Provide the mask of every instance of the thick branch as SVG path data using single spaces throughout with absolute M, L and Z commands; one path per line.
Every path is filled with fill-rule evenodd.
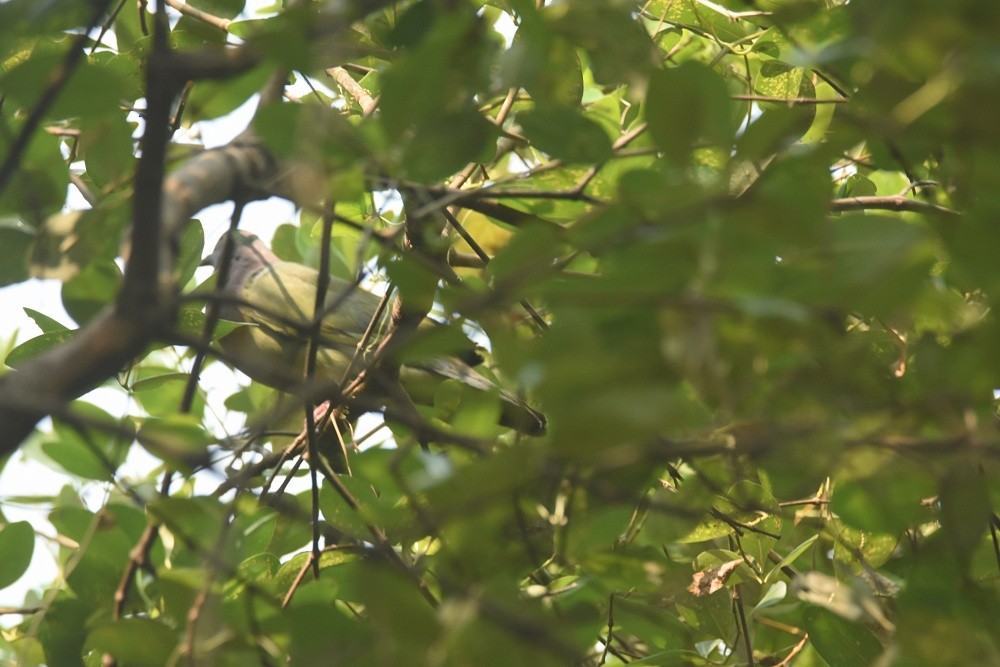
M 15 371 L 0 379 L 0 456 L 10 453 L 30 434 L 37 421 L 58 407 L 99 385 L 139 355 L 153 338 L 164 331 L 155 320 L 121 312 L 110 306 L 81 329 L 74 338 L 26 362 Z M 168 177 L 163 185 L 162 222 L 167 238 L 174 236 L 195 213 L 212 204 L 233 199 L 251 199 L 265 196 L 259 185 L 275 180 L 275 164 L 260 145 L 245 136 L 228 146 L 198 154 Z
M 894 196 L 863 196 L 835 199 L 831 201 L 831 208 L 835 211 L 862 210 L 882 210 L 907 211 L 925 213 L 935 213 L 947 216 L 959 216 L 959 211 L 942 206 L 906 197 L 902 195 Z

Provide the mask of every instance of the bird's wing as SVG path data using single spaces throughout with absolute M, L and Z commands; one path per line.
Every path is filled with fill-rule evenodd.
M 280 261 L 263 267 L 247 281 L 244 290 L 244 298 L 251 307 L 242 309 L 245 320 L 263 326 L 279 335 L 295 338 L 304 338 L 302 329 L 311 321 L 314 312 L 318 274 L 316 270 L 296 263 Z M 324 316 L 320 332 L 320 342 L 326 346 L 349 347 L 355 346 L 375 313 L 379 300 L 376 296 L 343 280 L 331 276 L 326 299 L 327 306 L 337 306 Z

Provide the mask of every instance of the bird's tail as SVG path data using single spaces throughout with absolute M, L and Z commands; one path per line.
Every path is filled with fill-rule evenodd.
M 437 377 L 455 380 L 475 390 L 486 392 L 497 392 L 501 400 L 500 424 L 512 428 L 526 435 L 542 435 L 546 428 L 546 419 L 543 414 L 529 405 L 522 399 L 497 385 L 470 366 L 455 358 L 436 358 L 417 364 L 407 364 L 410 369 L 418 369 Z M 404 382 L 410 391 L 410 383 Z

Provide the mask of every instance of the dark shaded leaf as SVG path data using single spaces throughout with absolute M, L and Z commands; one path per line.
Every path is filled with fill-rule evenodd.
M 824 609 L 810 608 L 804 612 L 805 628 L 816 651 L 830 664 L 839 667 L 866 667 L 872 664 L 882 652 L 882 646 L 872 633 L 862 625 L 844 619 Z
M 570 108 L 537 108 L 519 113 L 517 117 L 526 134 L 536 148 L 568 163 L 580 163 L 601 162 L 611 157 L 612 145 L 610 138 L 599 124 Z

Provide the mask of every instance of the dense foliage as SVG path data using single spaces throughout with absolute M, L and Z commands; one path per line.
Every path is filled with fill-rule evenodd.
M 58 496 L 2 499 L 40 504 L 56 532 L 60 577 L 27 596 L 23 617 L 7 617 L 1 650 L 21 664 L 698 665 L 1000 665 L 1000 495 L 994 390 L 1000 387 L 1000 329 L 991 304 L 1000 292 L 1000 46 L 1000 4 L 970 0 L 647 0 L 287 2 L 245 13 L 244 1 L 11 0 L 0 4 L 0 281 L 58 277 L 71 326 L 31 309 L 42 336 L 6 346 L 7 372 L 0 381 L 0 438 L 9 468 L 27 454 L 66 477 Z M 303 403 L 254 384 L 207 392 L 199 372 L 220 364 L 215 340 L 234 325 L 217 321 L 211 281 L 197 285 L 194 269 L 207 250 L 199 209 L 229 199 L 251 220 L 253 201 L 275 194 L 300 207 L 271 243 L 281 257 L 395 287 L 395 350 L 379 368 L 391 378 L 400 361 L 453 350 L 461 330 L 488 342 L 488 372 L 547 414 L 548 432 L 532 438 L 496 425 L 498 401 L 452 383 L 372 437 L 340 420 L 350 473 L 320 465 L 320 435 L 301 435 Z M 31 525 L 0 518 L 0 586 L 19 580 L 37 540 Z M 198 122 L 226 116 L 260 92 L 252 125 L 230 145 L 206 151 L 196 143 Z M 361 382 L 325 392 L 357 418 Z M 140 447 L 162 463 L 140 476 L 119 470 Z M 126 411 L 109 412 L 89 389 L 127 396 Z M 245 412 L 247 429 L 223 438 L 222 422 Z M 429 311 L 448 325 L 429 332 L 411 326 Z M 65 209 L 70 188 L 91 202 L 82 213 Z

